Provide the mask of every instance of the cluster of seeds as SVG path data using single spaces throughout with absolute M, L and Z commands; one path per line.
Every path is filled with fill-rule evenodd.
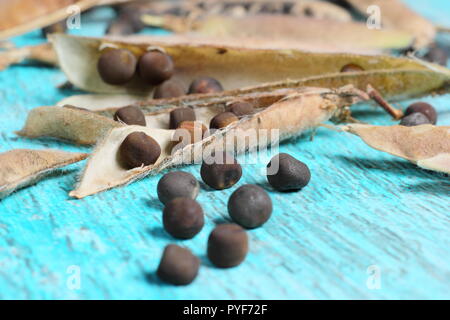
M 256 185 L 248 184 L 240 187 L 233 192 L 228 201 L 228 213 L 233 223 L 219 224 L 208 237 L 207 256 L 211 263 L 219 268 L 230 268 L 240 265 L 245 259 L 249 250 L 249 238 L 245 229 L 252 229 L 260 227 L 270 219 L 273 209 L 272 201 L 268 193 L 262 188 Z M 176 239 L 193 239 L 204 227 L 204 212 L 200 204 L 195 200 L 199 193 L 200 185 L 193 175 L 180 171 L 165 174 L 159 182 L 157 188 L 158 197 L 165 206 L 163 213 L 163 225 L 166 232 Z M 188 249 L 170 243 L 164 250 L 158 269 L 157 274 L 161 280 L 176 285 L 186 285 L 191 283 L 197 276 L 200 266 L 200 260 Z M 205 159 L 201 167 L 201 175 L 203 182 L 212 188 L 218 190 L 232 188 L 242 177 L 242 167 L 233 156 L 227 153 L 213 154 L 215 162 Z M 306 186 L 310 179 L 310 171 L 306 165 L 289 155 L 285 154 L 280 154 L 271 159 L 268 168 L 278 165 L 278 170 L 272 176 L 268 173 L 267 178 L 270 184 L 277 190 L 299 190 Z
M 142 132 L 130 134 L 123 142 L 119 150 L 120 156 L 125 168 L 130 169 L 155 164 L 161 153 L 161 148 L 157 142 L 151 137 Z M 193 109 L 189 107 L 181 107 L 170 111 L 168 128 L 176 131 L 174 135 L 174 142 L 179 142 L 174 147 L 173 151 L 184 146 L 198 142 L 206 136 L 208 129 L 204 124 L 196 119 L 196 115 Z M 254 112 L 254 108 L 252 104 L 244 101 L 237 101 L 226 106 L 226 111 L 219 114 L 212 118 L 209 125 L 211 131 L 224 128 L 236 122 L 241 118 Z M 114 115 L 114 120 L 129 125 L 146 126 L 146 119 L 144 114 L 140 108 L 136 106 L 129 106 L 118 109 Z M 206 176 L 204 178 L 211 187 L 219 190 L 227 187 L 226 185 L 220 186 L 214 181 L 218 176 L 215 174 L 210 177 Z M 229 179 L 235 179 L 239 180 L 240 176 L 229 176 Z
M 136 77 L 144 83 L 152 86 L 156 86 L 154 93 L 154 98 L 157 99 L 178 97 L 188 94 L 197 94 L 216 93 L 224 90 L 220 82 L 214 78 L 206 77 L 201 77 L 193 81 L 187 90 L 185 85 L 179 81 L 172 78 L 175 72 L 175 66 L 171 57 L 167 54 L 163 52 L 155 50 L 147 52 L 138 58 L 129 49 L 122 49 L 106 48 L 100 55 L 97 65 L 98 72 L 102 80 L 106 83 L 112 85 L 125 85 Z

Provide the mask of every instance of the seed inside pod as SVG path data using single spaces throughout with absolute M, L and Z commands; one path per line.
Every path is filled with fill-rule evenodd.
M 267 175 L 268 181 L 277 191 L 289 191 L 300 190 L 308 184 L 311 178 L 311 174 L 307 165 L 286 153 L 281 153 L 273 157 L 268 165 L 268 173 Z
M 138 71 L 141 78 L 146 82 L 152 85 L 158 85 L 169 79 L 173 76 L 174 72 L 174 64 L 170 56 L 164 53 L 157 51 L 152 51 L 144 54 L 140 59 L 138 65 Z
M 119 148 L 119 155 L 121 160 L 123 164 L 127 169 L 131 169 L 136 168 L 143 166 L 148 166 L 153 164 L 157 161 L 161 154 L 161 148 L 156 140 L 142 132 L 134 132 L 128 135 Z
M 442 65 L 442 66 L 446 66 L 449 58 L 447 52 L 443 49 L 439 47 L 435 46 L 433 46 L 424 57 L 424 59 L 430 62 Z
M 182 122 L 187 121 L 195 121 L 196 119 L 195 113 L 193 109 L 188 107 L 183 107 L 185 108 L 178 108 L 170 112 L 170 129 L 176 129 L 180 126 Z
M 157 192 L 159 200 L 164 204 L 166 204 L 173 199 L 181 197 L 194 199 L 198 196 L 200 188 L 199 183 L 193 175 L 189 173 L 180 171 L 168 173 L 162 177 L 157 186 Z
M 179 81 L 175 79 L 169 79 L 171 80 L 166 81 L 156 88 L 154 94 L 154 99 L 174 98 L 177 97 L 181 96 L 186 95 L 186 90 L 183 84 Z
M 423 114 L 419 112 L 414 112 L 416 113 L 412 113 L 402 118 L 400 125 L 404 126 L 408 126 L 408 127 L 412 126 L 416 126 L 426 124 L 430 124 L 430 120 Z
M 210 260 L 215 266 L 222 268 L 228 268 L 237 266 L 243 262 L 248 252 L 248 237 L 246 232 L 243 228 L 236 224 L 223 224 L 216 227 L 209 236 L 207 253 Z
M 145 116 L 141 109 L 142 108 L 140 108 L 136 106 L 127 106 L 129 107 L 124 107 L 117 110 L 114 116 L 114 120 L 120 122 L 122 122 L 128 125 L 135 125 L 146 126 L 146 121 Z
M 187 285 L 193 282 L 197 275 L 200 265 L 200 260 L 195 256 L 192 253 L 189 249 L 172 244 L 167 246 L 164 250 L 157 272 L 158 277 L 163 281 L 176 285 Z
M 356 64 L 351 63 L 341 67 L 343 68 L 339 71 L 344 73 L 347 72 L 360 72 L 365 70 L 360 66 Z
M 231 187 L 237 183 L 242 176 L 242 167 L 233 156 L 225 152 L 221 152 L 216 154 L 216 153 L 205 159 L 201 167 L 201 176 L 204 182 L 209 186 L 214 189 L 219 190 L 227 189 Z
M 240 120 L 238 118 L 234 113 L 228 112 L 224 112 L 217 115 L 213 118 L 211 120 L 210 125 L 210 129 L 221 129 L 226 127 Z
M 257 185 L 252 185 L 248 184 L 237 189 L 231 196 L 228 202 L 228 211 L 233 221 L 245 228 L 251 229 L 259 227 L 269 220 L 273 209 L 272 202 L 266 191 Z
M 197 121 L 183 121 L 179 126 L 174 135 L 174 138 L 179 140 L 177 141 L 183 144 L 181 145 L 184 146 L 191 144 L 196 143 L 202 140 L 207 130 L 206 126 L 204 126 L 201 122 Z
M 208 77 L 202 77 L 193 81 L 189 88 L 188 93 L 189 94 L 199 94 L 214 93 L 223 91 L 223 88 L 219 81 L 215 79 Z
M 424 114 L 429 120 L 434 126 L 437 122 L 437 113 L 434 107 L 427 103 L 423 102 L 412 103 L 405 111 L 405 116 L 418 112 Z
M 254 108 L 252 104 L 247 102 L 236 102 L 231 104 L 226 107 L 226 111 L 235 114 L 237 117 L 241 117 L 252 114 L 254 112 Z
M 99 73 L 104 82 L 108 84 L 115 85 L 122 85 L 130 81 L 134 75 L 136 70 L 137 60 L 133 53 L 128 50 L 124 49 L 110 49 L 102 53 L 99 59 L 97 67 Z
M 169 201 L 163 211 L 163 224 L 166 231 L 175 238 L 180 239 L 191 239 L 200 232 L 204 225 L 204 214 L 202 209 L 198 202 L 190 198 L 176 198 L 170 201 Z

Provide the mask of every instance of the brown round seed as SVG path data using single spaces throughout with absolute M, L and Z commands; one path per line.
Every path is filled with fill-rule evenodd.
M 97 67 L 99 73 L 104 82 L 108 84 L 115 85 L 122 85 L 128 82 L 132 79 L 134 75 L 136 70 L 137 60 L 133 53 L 128 50 L 124 49 L 110 49 L 102 53 L 99 59 Z
M 269 183 L 278 191 L 289 191 L 300 190 L 306 186 L 310 182 L 311 174 L 307 165 L 286 153 L 281 153 L 273 157 L 268 165 L 268 171 L 267 178 Z M 269 172 L 269 170 L 275 172 Z
M 203 164 L 202 164 L 200 173 L 203 180 L 208 186 L 217 190 L 221 190 L 230 188 L 238 182 L 242 176 L 242 167 L 233 156 L 224 152 L 219 152 L 221 153 L 214 154 L 204 160 Z
M 189 198 L 194 199 L 198 196 L 200 188 L 199 184 L 197 180 L 192 174 L 186 172 L 178 171 L 168 173 L 162 177 L 157 186 L 157 192 L 159 200 L 163 203 L 166 204 L 172 200 L 180 197 L 185 198 Z
M 163 212 L 163 224 L 166 231 L 175 238 L 180 239 L 191 239 L 201 231 L 204 225 L 204 214 L 202 209 L 198 202 L 190 198 L 176 198 L 168 202 Z
M 192 253 L 189 249 L 172 244 L 167 246 L 164 250 L 157 272 L 158 277 L 163 281 L 176 285 L 187 285 L 193 282 L 197 275 L 200 265 L 200 260 L 195 256 Z
M 228 202 L 228 212 L 233 221 L 245 228 L 251 229 L 259 227 L 268 221 L 272 213 L 273 208 L 271 199 L 265 190 L 258 186 L 249 184 L 240 187 L 232 194 Z
M 138 71 L 141 78 L 146 82 L 152 85 L 158 85 L 169 79 L 173 76 L 174 72 L 174 64 L 170 56 L 164 53 L 157 51 L 152 51 L 144 54 L 140 59 L 138 65 Z
M 356 64 L 351 63 L 346 65 L 341 68 L 340 72 L 360 72 L 365 70 L 360 66 Z
M 175 79 L 171 79 L 167 81 L 166 81 L 156 88 L 154 94 L 154 99 L 160 99 L 173 98 L 181 96 L 186 95 L 186 90 L 183 84 L 179 81 Z
M 193 81 L 189 89 L 188 94 L 199 94 L 214 93 L 223 91 L 223 88 L 219 81 L 215 79 L 208 77 L 202 77 Z
M 185 145 L 192 144 L 198 142 L 202 140 L 207 130 L 206 126 L 202 123 L 198 121 L 183 121 L 179 126 L 174 136 L 179 138 L 178 142 L 182 142 L 184 146 Z
M 419 112 L 426 116 L 429 120 L 431 124 L 435 125 L 437 122 L 437 113 L 434 107 L 427 103 L 423 102 L 412 103 L 406 110 L 405 113 L 405 117 L 410 115 L 411 114 Z
M 193 109 L 188 107 L 183 107 L 185 108 L 178 108 L 170 112 L 170 123 L 169 128 L 172 129 L 177 129 L 183 121 L 195 121 L 196 119 L 195 113 Z
M 154 164 L 159 158 L 161 154 L 161 148 L 157 141 L 151 137 L 142 132 L 134 132 L 128 135 L 119 148 L 119 155 L 121 160 L 123 164 L 127 169 L 131 169 Z
M 213 118 L 211 120 L 210 125 L 210 129 L 221 129 L 226 127 L 240 120 L 238 118 L 234 113 L 228 112 L 224 112 L 217 115 Z
M 252 104 L 247 102 L 236 102 L 231 104 L 226 107 L 226 111 L 235 114 L 237 117 L 241 117 L 252 114 L 254 112 L 254 108 Z
M 243 262 L 248 252 L 248 237 L 246 232 L 243 228 L 236 224 L 223 224 L 216 227 L 209 236 L 207 252 L 209 260 L 216 266 L 222 268 L 228 268 L 237 266 Z
M 117 110 L 114 116 L 114 120 L 120 122 L 122 122 L 128 125 L 135 125 L 146 126 L 146 121 L 145 116 L 141 109 L 142 108 L 140 108 L 136 106 L 127 106 L 129 107 L 124 107 Z

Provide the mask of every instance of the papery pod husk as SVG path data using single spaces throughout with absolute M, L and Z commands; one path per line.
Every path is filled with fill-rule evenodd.
M 445 126 L 423 125 L 410 127 L 397 125 L 398 126 L 378 126 L 358 124 L 352 124 L 343 127 L 343 130 L 359 136 L 366 144 L 375 149 L 408 160 L 422 168 L 445 173 L 450 174 L 450 126 Z
M 179 33 L 193 33 L 199 35 L 213 37 L 242 39 L 243 44 L 248 39 L 263 39 L 270 40 L 281 39 L 291 41 L 302 41 L 308 43 L 333 45 L 344 51 L 349 48 L 367 48 L 388 50 L 395 49 L 404 49 L 413 45 L 414 37 L 406 32 L 394 29 L 373 30 L 368 28 L 366 23 L 356 22 L 347 22 L 281 15 L 253 15 L 242 17 L 233 17 L 221 15 L 212 15 L 199 19 L 193 20 L 170 15 L 160 16 L 145 15 L 141 18 L 146 24 L 167 29 Z
M 359 11 L 361 15 L 368 16 L 368 8 L 371 6 L 377 6 L 380 10 L 381 23 L 383 27 L 393 28 L 407 32 L 415 37 L 414 47 L 418 49 L 426 47 L 432 43 L 435 39 L 437 30 L 433 23 L 429 21 L 411 9 L 400 0 L 343 0 Z
M 278 129 L 279 140 L 283 140 L 299 134 L 305 130 L 312 128 L 327 120 L 339 110 L 356 102 L 367 99 L 366 95 L 358 90 L 348 87 L 336 91 L 327 89 L 313 88 L 308 88 L 288 96 L 252 115 L 224 129 L 219 130 L 210 136 L 197 143 L 188 145 L 172 154 L 170 150 L 174 147 L 174 130 L 158 129 L 151 127 L 130 126 L 114 129 L 98 144 L 83 173 L 80 182 L 74 191 L 69 194 L 73 197 L 82 198 L 109 189 L 127 184 L 151 174 L 155 174 L 173 166 L 200 162 L 203 157 L 204 147 L 208 150 L 224 148 L 234 146 L 234 152 L 239 153 L 263 147 L 273 141 L 275 137 L 265 140 L 258 136 L 256 140 L 250 140 L 249 144 L 235 145 L 236 137 L 242 137 L 242 132 L 253 132 L 247 130 L 267 130 Z M 120 145 L 129 134 L 136 131 L 145 133 L 153 137 L 160 145 L 163 152 L 156 164 L 131 170 L 127 170 L 122 167 L 117 153 Z M 207 112 L 199 114 L 196 108 L 196 114 L 199 121 L 206 122 L 211 115 Z
M 4 51 L 0 51 L 0 71 L 5 69 L 11 65 L 20 63 L 26 60 L 35 61 L 46 64 L 52 66 L 57 66 L 58 62 L 57 56 L 50 43 L 47 43 L 39 45 L 19 48 L 14 48 Z
M 295 16 L 307 16 L 322 19 L 326 19 L 340 21 L 352 21 L 352 16 L 348 11 L 332 3 L 319 1 L 303 0 L 279 0 L 275 1 L 267 0 L 203 0 L 186 0 L 182 1 L 153 1 L 143 6 L 143 9 L 148 9 L 149 11 L 159 15 L 169 12 L 179 12 L 183 15 L 191 15 L 202 16 L 210 14 L 221 14 L 235 16 L 243 16 L 251 14 L 258 14 L 268 10 L 273 14 L 287 14 Z
M 161 41 L 154 42 L 147 39 L 145 43 L 138 44 L 133 41 L 127 42 L 102 39 L 77 37 L 62 35 L 53 35 L 51 39 L 58 56 L 60 65 L 71 82 L 78 87 L 90 92 L 103 93 L 150 94 L 152 88 L 141 81 L 137 76 L 125 86 L 112 86 L 103 82 L 97 71 L 97 63 L 101 52 L 100 48 L 107 46 L 130 49 L 137 57 L 146 52 L 148 48 L 160 48 L 167 52 L 173 59 L 176 67 L 173 78 L 188 84 L 198 77 L 207 75 L 220 81 L 226 90 L 230 90 L 288 79 L 297 79 L 338 72 L 346 65 L 350 63 L 355 63 L 367 70 L 394 69 L 411 70 L 430 70 L 429 65 L 410 59 L 385 56 L 367 56 L 343 53 L 339 54 L 312 53 L 295 50 L 276 50 L 243 48 L 213 45 L 189 44 L 165 44 Z M 435 70 L 449 73 L 448 69 L 435 66 Z
M 76 13 L 70 8 L 75 5 L 79 12 L 83 11 L 95 6 L 120 2 L 127 2 L 127 0 L 4 0 L 0 2 L 0 39 L 4 39 L 26 33 L 32 30 L 42 28 L 65 19 Z
M 17 134 L 24 137 L 33 138 L 51 137 L 68 141 L 78 144 L 92 144 L 96 143 L 98 139 L 114 128 L 123 126 L 122 124 L 106 117 L 88 111 L 63 107 L 39 107 L 30 111 L 25 125 L 23 129 L 17 132 Z
M 89 155 L 82 153 L 74 153 L 55 150 L 39 150 L 17 149 L 0 154 L 0 199 L 2 199 L 14 192 L 14 191 L 33 184 L 55 170 L 68 165 L 85 159 Z

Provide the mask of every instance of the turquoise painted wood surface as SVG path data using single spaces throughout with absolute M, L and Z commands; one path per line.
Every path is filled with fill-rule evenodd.
M 83 164 L 74 165 L 29 188 L 20 191 L 0 202 L 0 298 L 5 299 L 321 299 L 375 299 L 450 298 L 450 209 L 450 182 L 448 176 L 419 169 L 407 162 L 370 149 L 356 137 L 320 129 L 312 142 L 307 135 L 282 145 L 281 151 L 290 153 L 307 163 L 311 167 L 313 177 L 310 185 L 302 193 L 282 194 L 271 191 L 259 169 L 265 164 L 244 166 L 244 178 L 237 184 L 256 183 L 268 189 L 275 205 L 273 217 L 264 227 L 250 232 L 250 253 L 245 263 L 234 269 L 220 270 L 213 267 L 205 257 L 207 237 L 215 224 L 227 220 L 226 201 L 235 188 L 223 191 L 202 190 L 199 199 L 206 213 L 206 227 L 195 239 L 188 241 L 174 241 L 162 229 L 161 216 L 162 207 L 156 197 L 156 185 L 159 177 L 148 178 L 125 188 L 113 190 L 82 200 L 69 199 L 68 195 Z M 0 97 L 2 114 L 0 122 L 0 152 L 15 148 L 57 148 L 74 151 L 89 150 L 49 140 L 30 141 L 16 136 L 13 131 L 20 129 L 30 109 L 43 105 L 51 105 L 74 92 L 55 89 L 66 79 L 59 70 L 31 65 L 19 65 L 0 73 Z M 174 242 L 188 247 L 203 260 L 199 278 L 189 287 L 173 287 L 159 282 L 154 275 L 163 247 Z M 441 24 L 448 23 L 450 5 L 448 1 L 423 1 L 408 2 Z M 105 27 L 104 19 L 112 14 L 109 10 L 97 10 L 85 16 L 80 34 L 101 35 Z M 354 115 L 363 121 L 386 125 L 391 123 L 388 117 L 373 106 L 365 105 L 355 110 Z M 450 96 L 424 98 L 440 111 L 440 125 L 450 125 Z M 37 31 L 13 40 L 18 46 L 41 42 Z M 379 270 L 381 288 L 377 289 L 367 285 L 369 267 Z M 199 178 L 199 166 L 184 168 Z M 79 289 L 73 277 L 78 270 L 81 278 Z M 450 40 L 443 38 L 449 46 Z

